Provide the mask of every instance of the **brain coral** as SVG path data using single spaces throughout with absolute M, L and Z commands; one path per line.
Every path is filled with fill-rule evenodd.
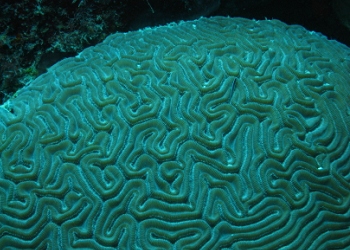
M 350 120 L 349 95 L 350 49 L 299 26 L 289 26 L 278 21 L 253 21 L 245 19 L 215 17 L 127 33 L 111 35 L 101 44 L 87 49 L 74 58 L 64 60 L 50 68 L 48 72 L 18 92 L 18 96 L 0 109 L 0 205 L 0 247 L 48 249 L 88 248 L 93 249 L 221 249 L 310 249 L 343 248 L 350 245 L 350 148 L 349 144 Z

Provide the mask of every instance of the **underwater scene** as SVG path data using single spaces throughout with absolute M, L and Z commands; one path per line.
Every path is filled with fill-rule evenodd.
M 0 60 L 0 249 L 309 249 L 350 249 L 350 47 L 350 0 L 295 1 L 253 0 L 246 1 L 228 0 L 120 0 L 73 0 L 58 2 L 43 0 L 29 1 L 4 2 L 1 12 Z

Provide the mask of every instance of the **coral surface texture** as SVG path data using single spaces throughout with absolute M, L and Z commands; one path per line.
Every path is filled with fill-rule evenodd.
M 229 249 L 331 249 L 344 248 L 350 245 L 350 106 L 350 48 L 298 26 L 290 26 L 275 20 L 255 21 L 237 18 L 213 17 L 126 33 L 112 34 L 102 43 L 85 50 L 75 57 L 66 59 L 54 65 L 43 75 L 21 90 L 0 109 L 0 248 L 43 249 Z

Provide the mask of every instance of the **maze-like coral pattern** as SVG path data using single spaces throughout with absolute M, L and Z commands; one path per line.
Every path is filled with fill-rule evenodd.
M 288 26 L 278 21 L 256 21 L 217 17 L 122 34 L 111 35 L 101 44 L 85 50 L 76 57 L 61 61 L 30 85 L 21 90 L 16 97 L 0 109 L 0 248 L 70 249 L 74 248 L 97 249 L 252 249 L 330 249 L 343 248 L 350 245 L 350 147 L 349 142 L 350 120 L 350 50 L 344 46 L 297 26 Z

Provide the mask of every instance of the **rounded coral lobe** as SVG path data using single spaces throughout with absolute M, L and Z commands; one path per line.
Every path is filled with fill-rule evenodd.
M 48 72 L 18 92 L 17 97 L 9 101 L 0 108 L 0 164 L 1 185 L 0 245 L 4 247 L 27 248 L 50 248 L 57 245 L 61 248 L 128 249 L 224 249 L 311 249 L 344 248 L 350 244 L 350 216 L 348 211 L 350 199 L 350 116 L 349 99 L 350 49 L 317 33 L 310 32 L 299 26 L 289 26 L 276 20 L 254 21 L 237 18 L 214 17 L 122 34 L 111 35 L 103 43 L 85 50 L 75 57 L 63 60 L 50 68 Z

